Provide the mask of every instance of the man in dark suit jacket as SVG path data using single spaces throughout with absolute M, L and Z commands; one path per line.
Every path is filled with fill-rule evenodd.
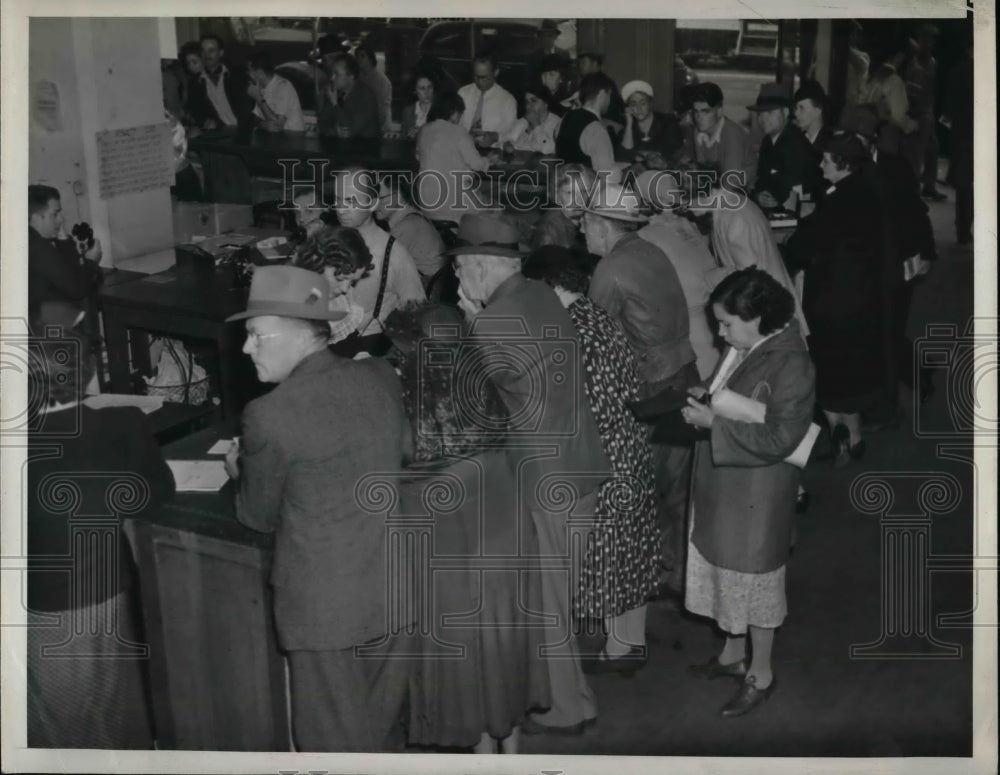
M 597 490 L 612 471 L 586 397 L 580 357 L 581 347 L 571 319 L 550 287 L 522 276 L 517 229 L 495 217 L 468 214 L 461 220 L 458 236 L 465 246 L 452 249 L 460 286 L 460 306 L 473 318 L 470 336 L 477 348 L 477 372 L 491 376 L 509 410 L 512 422 L 510 446 L 513 468 L 519 472 L 518 485 L 537 531 L 540 553 L 547 557 L 570 558 L 574 542 L 569 533 L 587 529 L 579 523 L 595 513 Z M 560 568 L 546 568 L 542 573 L 542 598 L 546 615 L 558 617 L 546 631 L 552 709 L 541 715 L 529 715 L 521 728 L 527 733 L 579 733 L 597 717 L 596 700 L 586 681 L 570 626 L 570 594 L 577 581 Z M 565 486 L 578 496 L 574 505 L 554 503 Z
M 248 92 L 249 80 L 245 70 L 229 67 L 223 62 L 224 48 L 221 39 L 215 35 L 207 34 L 201 37 L 201 47 L 203 67 L 202 72 L 191 80 L 188 107 L 189 112 L 198 127 L 205 130 L 251 126 L 254 103 Z
M 329 310 L 330 287 L 323 276 L 294 266 L 260 267 L 254 274 L 247 311 L 230 319 L 247 319 L 246 353 L 252 356 L 260 381 L 280 383 L 270 393 L 248 404 L 243 415 L 243 437 L 226 458 L 227 470 L 238 481 L 237 516 L 242 523 L 256 530 L 276 533 L 271 583 L 274 589 L 275 621 L 281 647 L 288 652 L 295 742 L 299 750 L 373 752 L 402 747 L 390 739 L 406 695 L 410 672 L 396 650 L 405 647 L 406 637 L 387 621 L 386 530 L 384 520 L 364 505 L 360 486 L 369 474 L 391 475 L 401 467 L 404 419 L 401 390 L 390 364 L 381 360 L 350 361 L 331 354 L 326 345 L 330 322 L 346 314 Z M 378 648 L 379 658 L 358 650 L 366 643 Z M 402 628 L 413 621 L 394 622 Z
M 317 120 L 320 133 L 343 138 L 380 138 L 382 131 L 378 100 L 373 90 L 365 83 L 360 80 L 360 68 L 357 60 L 351 55 L 340 53 L 333 56 L 330 61 L 331 77 Z
M 763 84 L 756 103 L 748 107 L 749 111 L 757 113 L 760 126 L 765 135 L 759 150 L 757 174 L 753 197 L 763 209 L 785 208 L 795 187 L 800 193 L 808 175 L 814 175 L 812 168 L 813 159 L 809 143 L 797 127 L 789 124 L 789 100 L 784 94 L 782 84 Z

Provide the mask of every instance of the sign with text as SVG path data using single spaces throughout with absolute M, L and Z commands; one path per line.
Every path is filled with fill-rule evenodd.
M 100 132 L 96 134 L 98 155 L 101 199 L 109 199 L 120 195 L 173 186 L 175 180 L 172 141 L 172 130 L 168 122 L 144 126 Z

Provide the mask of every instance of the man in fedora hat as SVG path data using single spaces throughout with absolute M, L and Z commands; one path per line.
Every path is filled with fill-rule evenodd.
M 700 379 L 691 342 L 687 300 L 678 274 L 669 258 L 652 242 L 640 237 L 638 232 L 650 219 L 642 213 L 638 194 L 610 183 L 598 190 L 583 214 L 583 230 L 589 252 L 601 257 L 594 271 L 588 296 L 621 324 L 638 361 L 644 399 L 672 386 L 682 391 L 698 383 Z M 667 586 L 674 592 L 680 592 L 687 539 L 685 525 L 692 450 L 688 447 L 654 445 L 654 459 L 660 503 L 660 526 L 663 538 L 663 562 Z
M 529 55 L 527 63 L 527 71 L 530 78 L 540 78 L 544 71 L 543 66 L 547 58 L 557 58 L 560 63 L 560 69 L 569 65 L 570 61 L 568 52 L 556 46 L 557 39 L 561 36 L 561 32 L 556 21 L 549 19 L 544 19 L 536 33 L 538 44 L 536 49 Z M 548 59 L 549 64 L 554 60 Z
M 809 143 L 796 126 L 789 126 L 789 111 L 791 103 L 785 85 L 777 83 L 766 83 L 761 85 L 756 102 L 748 107 L 749 111 L 756 113 L 759 126 L 764 136 L 759 151 L 756 184 L 753 197 L 762 208 L 769 209 L 781 208 L 794 211 L 808 174 L 812 159 Z
M 805 170 L 806 180 L 803 184 L 803 198 L 816 202 L 826 188 L 819 167 L 822 160 L 822 148 L 832 135 L 832 130 L 826 122 L 829 105 L 825 91 L 819 83 L 813 80 L 806 80 L 795 93 L 792 101 L 794 108 L 794 122 L 808 142 L 812 151 L 810 163 Z
M 891 340 L 888 346 L 891 355 L 885 359 L 887 368 L 885 397 L 881 405 L 866 414 L 864 419 L 867 430 L 874 431 L 897 424 L 902 417 L 897 398 L 897 381 L 913 389 L 914 345 L 905 334 L 911 305 L 914 286 L 919 276 L 926 273 L 937 258 L 936 245 L 927 205 L 920 197 L 916 176 L 911 166 L 902 156 L 882 150 L 878 146 L 879 117 L 870 104 L 846 107 L 840 122 L 841 129 L 854 135 L 870 153 L 872 162 L 864 168 L 869 181 L 879 193 L 878 200 L 882 206 L 886 233 L 884 237 L 884 254 L 886 258 L 886 296 L 883 302 L 890 318 L 889 331 Z M 934 390 L 929 369 L 920 369 L 918 373 L 918 396 L 921 401 L 926 401 Z M 909 260 L 911 269 L 905 269 Z
M 404 417 L 400 385 L 390 365 L 381 359 L 345 360 L 328 351 L 329 323 L 346 313 L 329 309 L 330 287 L 323 275 L 292 266 L 264 266 L 254 272 L 247 309 L 228 320 L 246 320 L 247 338 L 243 351 L 252 357 L 260 381 L 278 383 L 272 391 L 247 405 L 242 416 L 243 436 L 226 457 L 226 469 L 237 484 L 236 508 L 239 521 L 254 530 L 276 533 L 271 578 L 275 621 L 280 645 L 288 654 L 294 738 L 299 751 L 375 751 L 403 749 L 392 737 L 409 681 L 407 662 L 398 655 L 406 646 L 406 635 L 391 631 L 387 624 L 384 522 L 361 508 L 355 493 L 359 481 L 369 473 L 397 471 L 401 463 Z M 380 658 L 360 657 L 357 647 L 378 640 Z
M 581 348 L 573 323 L 553 290 L 543 282 L 526 278 L 522 273 L 517 229 L 498 217 L 468 213 L 460 223 L 457 235 L 461 245 L 448 251 L 454 258 L 460 289 L 460 304 L 471 319 L 470 338 L 476 350 L 479 373 L 493 380 L 509 410 L 512 424 L 508 449 L 525 505 L 538 536 L 539 553 L 554 563 L 541 569 L 544 614 L 554 620 L 545 630 L 551 700 L 548 712 L 529 715 L 521 728 L 526 733 L 579 734 L 597 718 L 596 699 L 585 678 L 571 628 L 571 592 L 578 582 L 560 561 L 571 558 L 574 545 L 571 533 L 587 532 L 586 520 L 597 511 L 597 490 L 612 471 L 586 396 L 580 356 Z M 555 486 L 568 485 L 576 494 L 575 504 L 559 510 L 541 494 Z

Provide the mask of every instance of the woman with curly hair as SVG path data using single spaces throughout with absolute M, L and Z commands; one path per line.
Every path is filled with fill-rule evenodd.
M 314 232 L 297 250 L 292 260 L 292 264 L 324 275 L 330 283 L 332 295 L 330 309 L 341 309 L 347 312 L 347 317 L 331 323 L 330 347 L 335 353 L 344 357 L 354 357 L 363 352 L 373 355 L 381 355 L 387 351 L 390 343 L 384 332 L 368 336 L 360 336 L 372 319 L 373 313 L 365 309 L 355 298 L 354 289 L 359 281 L 371 275 L 374 265 L 372 255 L 357 229 L 325 225 Z
M 553 288 L 570 315 L 582 343 L 586 393 L 599 428 L 605 451 L 612 463 L 614 474 L 598 491 L 600 523 L 590 532 L 575 602 L 577 617 L 604 620 L 608 635 L 602 655 L 583 667 L 586 673 L 617 672 L 628 676 L 644 665 L 647 658 L 645 643 L 646 600 L 658 585 L 660 538 L 655 516 L 653 460 L 647 434 L 630 413 L 627 404 L 639 399 L 640 385 L 635 357 L 621 327 L 606 311 L 587 298 L 589 267 L 584 258 L 565 248 L 548 245 L 535 251 L 526 259 L 522 272 L 530 278 L 543 280 Z
M 407 513 L 433 515 L 432 557 L 448 557 L 449 567 L 433 572 L 424 652 L 414 671 L 410 699 L 409 742 L 414 745 L 471 748 L 477 753 L 496 753 L 517 753 L 520 722 L 528 711 L 550 705 L 548 671 L 542 652 L 545 635 L 532 611 L 543 610 L 533 522 L 517 518 L 528 511 L 519 504 L 520 492 L 505 451 L 509 422 L 505 403 L 489 379 L 477 379 L 477 359 L 469 358 L 461 313 L 453 306 L 424 302 L 411 304 L 390 314 L 385 325 L 397 351 L 404 406 L 411 422 L 412 440 L 406 457 L 409 469 L 400 494 Z M 520 558 L 519 568 L 486 568 L 485 563 L 499 556 Z M 447 490 L 447 503 L 437 496 Z

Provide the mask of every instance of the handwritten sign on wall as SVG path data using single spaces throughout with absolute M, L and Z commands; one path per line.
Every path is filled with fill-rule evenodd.
M 96 136 L 98 155 L 101 199 L 107 199 L 125 194 L 169 187 L 175 183 L 172 141 L 172 131 L 169 123 L 165 122 L 145 126 L 99 132 Z

